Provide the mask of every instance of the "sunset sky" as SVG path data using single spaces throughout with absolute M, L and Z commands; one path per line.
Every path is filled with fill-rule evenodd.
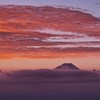
M 63 63 L 71 62 L 72 63 L 79 67 L 80 69 L 89 70 L 95 69 L 100 70 L 100 1 L 98 0 L 20 0 L 0 0 L 0 68 L 3 70 L 9 70 L 26 69 L 53 68 Z

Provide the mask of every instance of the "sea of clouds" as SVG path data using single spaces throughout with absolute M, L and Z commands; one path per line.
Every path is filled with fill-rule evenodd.
M 41 69 L 37 70 L 21 70 L 6 72 L 0 72 L 0 99 L 3 100 L 100 100 L 100 72 L 94 71 L 84 71 L 80 70 L 78 71 L 56 70 L 44 69 Z

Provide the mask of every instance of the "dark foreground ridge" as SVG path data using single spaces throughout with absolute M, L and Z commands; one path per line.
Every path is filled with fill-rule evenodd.
M 63 63 L 63 64 L 55 68 L 56 69 L 62 69 L 75 70 L 81 70 L 73 64 L 71 63 Z

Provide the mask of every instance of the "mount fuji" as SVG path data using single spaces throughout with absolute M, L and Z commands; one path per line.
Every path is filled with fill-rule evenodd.
M 71 63 L 63 63 L 63 64 L 55 68 L 56 69 L 60 69 L 73 70 L 81 70 L 73 64 Z

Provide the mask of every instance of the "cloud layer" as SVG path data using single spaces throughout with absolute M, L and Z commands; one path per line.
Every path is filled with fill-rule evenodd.
M 10 5 L 6 6 L 2 5 L 4 6 L 0 6 L 0 54 L 0 58 L 19 57 L 23 57 L 40 58 L 47 57 L 45 58 L 61 57 L 58 55 L 66 56 L 64 57 L 71 55 L 73 56 L 78 54 L 81 53 L 85 54 L 90 52 L 91 53 L 96 53 L 100 54 L 100 19 L 97 18 L 89 14 L 76 10 L 68 8 L 58 8 L 47 6 L 42 7 L 26 6 L 12 6 Z M 53 54 L 57 53 L 56 54 L 56 55 Z
M 57 70 L 42 69 L 38 70 L 22 70 L 10 72 L 4 73 L 6 72 L 0 72 L 0 97 L 4 100 L 9 100 L 7 99 L 14 100 L 12 99 L 19 100 L 17 99 L 22 100 L 20 99 L 26 100 L 30 99 L 31 100 L 35 99 L 36 100 L 47 100 L 45 99 L 52 100 L 62 100 L 60 99 L 67 100 L 65 99 L 74 100 L 74 99 L 81 100 L 79 99 L 84 100 L 83 98 L 85 98 L 85 100 L 89 100 L 87 99 L 94 100 L 95 98 L 98 100 L 100 99 L 100 94 L 99 96 L 100 90 L 100 72 L 84 71 L 75 71 Z
M 82 82 L 80 81 L 85 82 L 92 82 L 90 81 L 97 82 L 95 81 L 99 82 L 100 80 L 100 72 L 87 71 L 77 70 L 79 71 L 75 70 L 70 71 L 66 70 L 52 69 L 53 70 L 47 69 L 40 69 L 36 70 L 22 70 L 14 71 L 10 71 L 6 73 L 4 72 L 0 72 L 0 78 L 3 79 L 3 77 L 5 81 L 6 78 L 13 80 L 15 80 L 19 81 L 19 82 L 24 80 L 25 81 L 26 79 L 26 82 L 30 81 L 32 82 L 37 81 L 33 79 L 43 79 L 39 81 L 41 82 L 43 81 L 45 82 L 49 80 L 50 83 L 50 79 L 52 83 L 52 79 L 55 83 L 57 80 L 64 82 L 65 79 L 65 84 L 68 80 L 68 82 L 72 81 L 72 82 L 76 81 L 74 82 Z

